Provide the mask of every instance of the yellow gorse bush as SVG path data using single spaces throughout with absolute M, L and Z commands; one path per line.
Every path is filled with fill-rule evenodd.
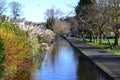
M 7 78 L 9 79 L 13 78 L 13 76 L 14 78 L 17 71 L 17 66 L 26 59 L 29 59 L 32 54 L 30 54 L 30 49 L 28 43 L 27 45 L 27 40 L 25 36 L 22 35 L 21 37 L 21 33 L 18 33 L 20 32 L 16 30 L 16 31 L 11 27 L 15 27 L 10 25 L 12 24 L 6 22 L 4 25 L 0 24 L 0 38 L 1 38 L 4 45 L 5 61 L 3 64 L 3 65 L 5 68 L 5 72 L 8 72 L 4 74 L 6 75 L 5 76 L 9 77 Z

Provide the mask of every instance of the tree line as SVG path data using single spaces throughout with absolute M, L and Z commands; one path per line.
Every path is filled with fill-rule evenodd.
M 107 39 L 109 44 L 111 48 L 114 48 L 120 46 L 120 0 L 96 0 L 98 1 L 94 0 L 80 0 L 78 3 L 78 4 L 75 8 L 76 15 L 75 18 L 77 20 L 79 27 L 78 25 L 77 32 L 78 30 L 81 34 L 84 41 L 85 39 L 84 35 L 86 34 L 90 36 L 89 37 L 90 41 L 94 41 L 99 40 L 99 44 L 101 44 L 103 40 L 103 38 L 106 38 Z M 107 34 L 113 33 L 114 34 L 113 39 L 114 37 L 114 44 L 111 43 L 109 39 Z M 109 37 L 111 37 L 110 35 Z
M 47 9 L 45 13 L 46 25 L 45 23 L 46 28 L 51 30 L 57 35 L 61 35 L 70 33 L 69 23 L 64 19 L 61 18 L 61 16 L 63 13 L 60 9 L 50 8 L 51 9 Z

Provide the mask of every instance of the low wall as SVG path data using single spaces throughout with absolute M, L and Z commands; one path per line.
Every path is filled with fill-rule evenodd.
M 81 56 L 85 58 L 97 71 L 104 77 L 105 77 L 106 80 L 115 80 L 113 78 L 104 71 L 97 65 L 96 65 L 94 61 L 92 60 L 79 49 L 76 47 L 75 47 L 73 43 L 65 37 L 61 37 L 64 39 L 69 42 L 71 46 L 81 54 Z

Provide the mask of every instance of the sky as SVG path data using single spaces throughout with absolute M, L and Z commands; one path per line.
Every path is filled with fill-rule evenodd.
M 22 8 L 22 13 L 21 17 L 26 18 L 24 19 L 29 21 L 36 22 L 44 22 L 45 20 L 45 11 L 48 9 L 50 9 L 54 7 L 55 9 L 59 9 L 64 13 L 63 16 L 67 16 L 71 11 L 73 13 L 74 12 L 74 8 L 72 7 L 75 7 L 77 4 L 79 0 L 6 0 L 7 2 L 8 3 L 12 1 L 15 1 L 20 3 L 20 5 L 21 3 L 23 7 Z M 10 11 L 9 9 L 6 14 L 9 16 L 11 16 Z

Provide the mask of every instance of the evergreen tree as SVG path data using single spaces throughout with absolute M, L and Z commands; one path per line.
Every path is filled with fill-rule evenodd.
M 87 5 L 96 3 L 96 0 L 80 0 L 78 3 L 77 7 L 75 9 L 76 15 L 79 15 L 80 12 L 84 6 L 88 6 Z
M 55 20 L 54 17 L 51 17 L 47 19 L 47 21 L 46 25 L 47 29 L 49 29 L 53 31 L 54 31 Z
M 80 0 L 80 5 L 82 5 L 82 6 L 91 4 L 93 2 L 90 0 Z

